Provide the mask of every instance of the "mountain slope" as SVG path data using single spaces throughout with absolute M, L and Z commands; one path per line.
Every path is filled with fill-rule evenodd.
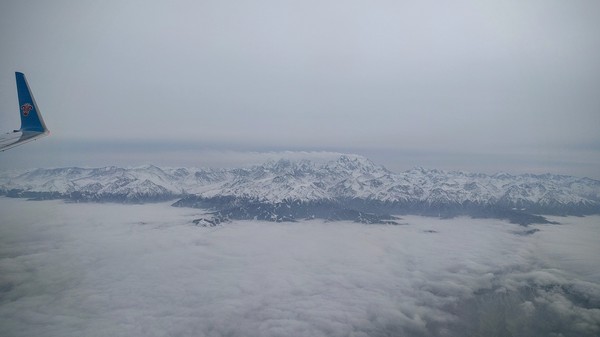
M 0 175 L 0 194 L 12 197 L 24 197 L 36 199 L 60 198 L 77 201 L 101 201 L 139 203 L 178 199 L 174 206 L 211 208 L 223 218 L 260 219 L 283 221 L 305 218 L 351 219 L 366 222 L 386 222 L 392 219 L 388 214 L 419 214 L 439 216 L 464 215 L 507 218 L 524 223 L 541 220 L 531 214 L 565 214 L 579 215 L 600 213 L 600 181 L 559 175 L 519 175 L 501 174 L 491 175 L 433 170 L 418 168 L 400 173 L 393 173 L 363 157 L 352 155 L 342 155 L 336 160 L 320 163 L 305 160 L 293 161 L 283 159 L 244 169 L 160 168 L 152 165 L 133 168 L 106 167 L 102 168 L 74 168 L 38 169 L 26 172 Z

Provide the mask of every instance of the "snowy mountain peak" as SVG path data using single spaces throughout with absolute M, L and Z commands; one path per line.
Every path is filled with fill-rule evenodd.
M 273 205 L 293 202 L 311 204 L 333 203 L 345 209 L 358 209 L 362 212 L 432 213 L 453 212 L 475 214 L 492 209 L 524 209 L 533 213 L 574 214 L 600 213 L 600 181 L 555 175 L 519 175 L 501 174 L 489 175 L 473 173 L 453 172 L 415 168 L 405 172 L 393 173 L 364 157 L 353 155 L 343 155 L 324 163 L 302 160 L 283 159 L 269 162 L 249 168 L 231 169 L 163 168 L 152 165 L 129 168 L 108 167 L 100 168 L 66 168 L 38 169 L 20 173 L 0 173 L 0 194 L 19 197 L 40 198 L 61 198 L 94 201 L 145 202 L 194 196 L 194 206 L 198 201 L 237 200 L 233 205 L 246 205 L 249 201 Z M 245 214 L 254 214 L 248 209 Z
M 262 165 L 255 166 L 255 169 L 273 173 L 276 174 L 296 174 L 302 172 L 310 171 L 314 170 L 315 166 L 313 163 L 307 160 L 299 160 L 281 159 L 276 161 L 270 161 Z

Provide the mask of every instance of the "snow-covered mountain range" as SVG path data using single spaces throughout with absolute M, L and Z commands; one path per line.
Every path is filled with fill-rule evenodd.
M 585 214 L 600 213 L 600 181 L 561 175 L 513 175 L 502 173 L 493 175 L 433 170 L 418 168 L 399 173 L 393 173 L 363 157 L 352 155 L 343 155 L 336 159 L 322 164 L 306 160 L 292 161 L 283 159 L 248 168 L 228 169 L 168 168 L 149 166 L 131 168 L 108 167 L 100 168 L 53 168 L 0 174 L 0 195 L 38 199 L 59 198 L 76 201 L 120 202 L 137 203 L 180 199 L 173 205 L 213 209 L 222 218 L 263 219 L 280 221 L 316 217 L 335 219 L 352 219 L 365 222 L 384 222 L 393 219 L 386 214 L 404 214 L 408 213 L 441 216 L 464 215 L 507 218 L 524 223 L 541 220 L 531 214 Z

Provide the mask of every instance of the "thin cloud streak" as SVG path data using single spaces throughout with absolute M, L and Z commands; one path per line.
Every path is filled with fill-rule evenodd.
M 258 147 L 251 144 L 242 144 L 228 143 L 224 144 L 178 141 L 143 140 L 133 141 L 96 141 L 64 140 L 57 137 L 48 137 L 42 141 L 33 143 L 16 151 L 3 152 L 0 170 L 25 169 L 44 167 L 72 167 L 137 166 L 149 164 L 166 167 L 197 167 L 228 168 L 245 167 L 261 164 L 269 160 L 288 159 L 306 159 L 317 161 L 334 158 L 343 153 L 362 155 L 394 172 L 400 172 L 417 167 L 421 167 L 451 171 L 461 171 L 492 174 L 503 172 L 514 174 L 532 173 L 536 174 L 553 173 L 600 179 L 600 173 L 596 169 L 600 164 L 600 152 L 586 145 L 582 149 L 566 148 L 558 148 L 553 151 L 544 151 L 532 149 L 522 149 L 500 153 L 483 151 L 471 152 L 464 150 L 433 150 L 408 144 L 401 144 L 397 146 L 377 149 L 353 146 L 341 147 L 287 147 L 276 144 Z

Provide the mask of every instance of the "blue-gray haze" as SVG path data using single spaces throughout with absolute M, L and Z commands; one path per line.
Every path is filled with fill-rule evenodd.
M 52 136 L 2 155 L 1 168 L 24 167 L 155 163 L 160 165 L 233 166 L 247 162 L 248 154 L 290 150 L 359 153 L 396 171 L 418 166 L 488 172 L 552 172 L 600 178 L 600 118 L 600 3 L 596 1 L 403 1 L 177 1 L 162 2 L 124 1 L 8 1 L 0 2 L 0 124 L 6 132 L 18 126 L 13 70 L 26 72 Z

